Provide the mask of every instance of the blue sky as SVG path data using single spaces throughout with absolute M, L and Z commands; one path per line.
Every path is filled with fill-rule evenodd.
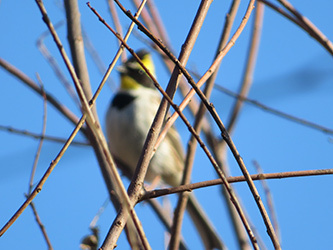
M 274 108 L 333 129 L 332 109 L 333 103 L 333 71 L 332 56 L 307 34 L 272 10 L 266 8 L 261 44 L 250 97 Z M 88 226 L 97 211 L 108 196 L 92 148 L 81 146 L 71 146 L 46 183 L 42 191 L 34 201 L 55 249 L 78 249 L 80 239 L 89 232 Z M 255 173 L 253 161 L 257 161 L 266 173 L 289 171 L 332 168 L 333 156 L 332 136 L 320 132 L 270 114 L 250 105 L 245 105 L 240 115 L 233 139 L 249 171 Z M 280 227 L 283 249 L 329 249 L 331 245 L 333 214 L 332 175 L 267 181 L 273 196 Z M 38 73 L 46 89 L 78 115 L 79 111 L 57 79 L 36 46 L 37 39 L 46 29 L 36 4 L 32 1 L 0 1 L 0 57 L 6 60 L 35 80 Z M 0 227 L 4 224 L 23 202 L 38 142 L 34 139 L 0 130 Z M 0 125 L 40 133 L 42 126 L 42 99 L 1 68 L 0 73 L 0 86 L 2 102 Z M 187 65 L 203 74 L 211 63 L 229 5 L 228 1 L 214 1 Z M 178 54 L 185 39 L 199 3 L 191 1 L 155 1 L 160 11 L 174 49 Z M 29 207 L 28 208 L 0 240 L 0 249 L 46 249 L 45 244 Z M 252 19 L 234 46 L 224 59 L 216 83 L 236 91 L 242 78 Z M 237 249 L 229 219 L 223 201 L 219 197 L 219 187 L 213 187 L 195 192 L 230 250 Z M 103 26 L 86 6 L 85 1 L 80 1 L 80 9 L 83 26 L 106 66 L 110 63 L 116 51 L 116 41 L 111 33 Z M 291 3 L 306 16 L 332 41 L 333 37 L 331 10 L 333 3 L 329 1 L 297 1 Z M 257 207 L 245 183 L 234 184 L 249 217 L 268 249 L 273 249 Z M 161 249 L 164 238 L 163 230 L 147 204 L 139 204 L 136 209 L 153 249 Z M 48 104 L 47 134 L 66 138 L 74 127 Z M 45 141 L 34 181 L 39 179 L 61 148 L 61 144 Z M 193 175 L 193 182 L 216 178 L 215 174 L 203 152 L 198 149 Z M 223 120 L 226 121 L 234 100 L 215 89 L 211 99 Z M 61 1 L 45 3 L 52 22 L 56 23 L 65 19 Z M 98 222 L 103 240 L 115 215 L 114 209 L 109 205 Z M 113 92 L 107 85 L 97 101 L 98 112 L 102 121 Z M 186 217 L 183 233 L 190 250 L 201 244 Z M 101 75 L 93 63 L 91 57 L 87 55 L 91 83 L 94 91 L 101 80 Z M 110 23 L 110 19 L 105 1 L 91 1 L 92 6 Z M 168 81 L 168 76 L 158 58 L 154 53 L 158 78 L 162 85 Z M 61 67 L 66 72 L 52 39 L 48 36 L 44 42 Z M 189 137 L 188 129 L 178 120 L 177 127 L 180 131 L 185 146 Z M 230 153 L 228 157 L 232 175 L 240 175 L 240 170 Z M 68 53 L 65 25 L 57 30 Z M 242 2 L 234 26 L 239 24 L 246 8 L 246 3 Z M 146 46 L 133 36 L 128 42 L 135 49 Z M 119 240 L 119 250 L 128 248 L 123 233 Z M 125 29 L 130 22 L 119 13 Z M 118 75 L 114 71 L 111 75 L 113 82 L 118 82 Z M 261 185 L 256 183 L 259 193 L 265 197 Z M 83 141 L 83 137 L 78 135 L 76 140 Z M 175 203 L 175 196 L 171 196 L 171 203 Z M 125 6 L 134 9 L 126 1 Z M 217 136 L 219 131 L 213 126 Z

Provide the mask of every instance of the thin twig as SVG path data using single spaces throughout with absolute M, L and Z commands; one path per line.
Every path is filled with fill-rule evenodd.
M 284 0 L 278 0 L 284 7 L 292 13 L 295 17 L 292 16 L 287 13 L 280 8 L 269 2 L 265 0 L 258 0 L 264 3 L 296 24 L 322 45 L 332 56 L 333 54 L 333 44 L 315 25 L 307 18 L 298 12 L 288 1 Z
M 91 102 L 95 102 L 104 85 L 116 63 L 121 54 L 125 54 L 121 52 L 123 52 L 123 46 L 120 46 L 114 58 L 110 64 L 104 76 L 93 97 L 91 101 Z M 133 235 L 132 231 L 134 231 L 134 224 L 132 220 L 129 220 L 126 225 L 127 229 L 126 231 L 127 233 L 128 240 L 130 244 L 142 244 L 139 242 L 137 242 L 136 235 Z M 88 6 L 94 13 L 99 19 L 99 21 L 100 21 L 110 29 L 111 28 L 105 21 L 97 12 L 94 8 L 91 7 L 89 1 L 87 4 Z M 109 236 L 103 243 L 102 248 L 106 245 L 111 245 L 115 246 L 116 245 L 117 237 L 112 237 L 112 239 L 111 240 Z M 134 22 L 132 22 L 128 29 L 124 38 L 124 41 L 127 41 L 134 27 Z M 135 16 L 135 18 L 139 18 L 140 14 L 145 2 L 144 1 L 138 10 Z M 123 213 L 118 213 L 119 217 L 117 218 L 120 218 L 125 221 L 127 220 L 127 215 L 123 215 Z M 110 227 L 110 231 L 117 227 L 113 226 L 114 224 Z M 121 231 L 123 229 L 119 228 L 117 228 Z M 118 234 L 113 234 L 116 235 Z
M 28 196 L 31 192 L 33 187 L 34 178 L 37 167 L 37 163 L 38 163 L 43 143 L 46 130 L 47 118 L 47 100 L 44 89 L 44 86 L 38 74 L 37 73 L 37 78 L 41 88 L 43 95 L 42 93 L 43 99 L 43 107 L 42 132 L 42 136 L 40 140 L 39 141 L 38 146 L 33 165 L 30 177 L 29 185 L 28 190 Z M 31 201 L 30 205 L 33 211 L 34 216 L 37 223 L 39 227 L 48 246 L 48 249 L 52 250 L 53 248 L 45 228 L 37 212 L 36 208 L 32 202 Z
M 260 43 L 261 31 L 263 22 L 264 12 L 264 6 L 262 3 L 258 3 L 255 11 L 255 15 L 250 44 L 249 50 L 248 51 L 246 68 L 243 77 L 241 85 L 238 94 L 246 98 L 248 94 L 253 81 L 253 76 Z M 238 118 L 243 105 L 243 101 L 241 99 L 237 99 L 232 109 L 229 121 L 226 127 L 229 134 L 232 134 L 232 132 L 236 123 L 237 118 Z
M 100 217 L 103 213 L 108 204 L 109 204 L 110 200 L 108 197 L 103 203 L 90 223 L 89 228 L 96 228 L 97 221 L 98 221 Z
M 273 198 L 269 187 L 267 182 L 265 178 L 261 178 L 260 181 L 263 187 L 265 194 L 268 208 L 270 215 L 271 219 L 272 217 L 272 222 L 278 238 L 280 239 L 280 234 L 279 225 L 275 210 L 274 205 Z M 257 161 L 253 161 L 253 165 L 254 165 L 256 169 L 259 174 L 263 175 L 263 172 L 258 162 Z
M 84 45 L 87 51 L 90 55 L 96 66 L 100 74 L 104 75 L 105 71 L 106 71 L 106 67 L 103 62 L 98 52 L 95 48 L 93 43 L 83 28 L 82 29 L 82 34 L 84 41 Z M 108 84 L 111 89 L 112 92 L 115 92 L 116 88 L 115 82 L 110 78 L 107 79 Z
M 110 10 L 112 20 L 114 24 L 115 28 L 117 32 L 122 37 L 123 37 L 123 33 L 121 24 L 118 16 L 117 11 L 115 7 L 116 7 L 113 0 L 108 0 L 109 12 Z M 121 57 L 122 62 L 125 62 L 127 60 L 126 53 L 122 53 L 121 55 L 122 59 Z M 116 42 L 121 46 L 121 42 L 117 39 L 116 38 Z
M 26 200 L 15 213 L 3 227 L 1 228 L 0 233 L 0 238 L 7 230 L 16 220 L 37 195 L 42 189 L 43 186 L 57 164 L 60 160 L 74 138 L 84 123 L 85 121 L 86 115 L 83 115 L 76 126 L 66 142 L 63 146 L 58 154 L 55 158 L 51 163 L 49 167 L 44 174 L 34 189 L 31 193 L 27 198 Z
M 299 26 L 306 31 L 306 27 L 301 21 L 297 19 L 289 13 L 288 13 L 282 8 L 281 8 L 266 0 L 257 0 L 263 3 L 267 6 L 279 13 L 288 19 L 293 22 L 297 25 Z
M 152 19 L 149 12 L 148 12 L 147 8 L 144 8 L 142 11 L 141 17 L 144 22 L 147 26 L 150 31 L 157 37 L 159 37 L 161 39 L 159 32 L 156 25 Z M 139 6 L 140 1 L 138 0 L 132 0 L 133 4 L 137 7 Z M 149 2 L 148 0 L 147 3 Z
M 255 100 L 241 96 L 234 92 L 220 85 L 216 84 L 215 88 L 232 97 L 240 99 L 247 103 L 252 105 L 265 111 L 273 114 L 277 116 L 304 126 L 329 134 L 333 135 L 333 129 L 328 128 L 318 124 L 312 122 L 289 114 L 278 110 L 263 104 Z
M 264 5 L 260 3 L 257 3 L 257 8 L 255 9 L 255 13 L 254 22 L 252 28 L 252 32 L 250 45 L 249 49 L 247 62 L 246 69 L 243 75 L 242 83 L 240 89 L 240 93 L 246 96 L 249 91 L 252 82 L 256 59 L 258 51 L 262 22 L 263 24 L 263 15 Z M 244 234 L 242 229 L 238 226 L 239 222 L 238 215 L 235 219 L 236 215 L 232 206 L 229 205 L 230 201 L 227 201 L 228 208 L 233 222 L 234 228 L 237 234 L 239 247 L 244 250 L 250 248 L 248 241 L 246 241 L 242 235 Z M 229 175 L 229 167 L 226 159 L 227 155 L 227 149 L 226 145 L 224 141 L 219 143 L 215 143 L 214 153 L 221 164 L 225 174 Z M 237 99 L 231 112 L 231 117 L 227 126 L 227 130 L 229 134 L 231 134 L 236 123 L 237 117 L 239 116 L 241 108 L 243 103 Z M 229 200 L 228 194 L 222 189 L 223 193 L 227 200 Z
M 151 0 L 147 2 L 147 6 L 152 18 L 153 23 L 156 27 L 156 29 L 158 32 L 159 36 L 164 43 L 165 44 L 169 47 L 171 46 L 170 43 L 168 35 L 166 30 L 161 19 L 161 17 L 157 9 L 153 0 Z
M 48 250 L 53 250 L 53 247 L 51 243 L 50 239 L 47 234 L 45 227 L 42 222 L 38 214 L 35 206 L 33 202 L 32 203 L 31 201 L 30 206 L 32 209 L 35 219 L 41 230 L 47 244 L 48 248 Z
M 220 179 L 215 179 L 213 180 L 203 181 L 180 186 L 162 189 L 156 189 L 151 191 L 147 191 L 140 199 L 140 201 L 159 197 L 171 194 L 182 192 L 191 192 L 192 190 L 223 184 L 223 181 Z M 279 179 L 291 178 L 300 177 L 306 177 L 324 175 L 333 175 L 333 169 L 319 169 L 317 170 L 311 170 L 295 171 L 275 173 L 255 174 L 251 175 L 251 178 L 256 181 L 263 179 L 267 180 L 272 179 L 274 180 Z M 231 183 L 245 182 L 246 180 L 244 176 L 236 176 L 234 177 L 227 177 L 228 182 Z
M 77 0 L 69 0 L 65 2 L 67 20 L 68 34 L 68 39 L 70 44 L 71 52 L 75 68 L 75 72 L 72 71 L 73 69 L 68 61 L 65 51 L 60 48 L 60 39 L 57 39 L 57 34 L 51 30 L 52 26 L 48 25 L 52 34 L 67 67 L 71 75 L 81 102 L 82 108 L 82 112 L 87 112 L 87 121 L 89 137 L 98 159 L 101 171 L 110 194 L 112 190 L 115 190 L 118 196 L 116 201 L 113 197 L 115 196 L 109 195 L 115 207 L 125 206 L 125 210 L 130 212 L 131 218 L 136 225 L 136 230 L 140 236 L 141 242 L 143 242 L 144 249 L 150 249 L 142 228 L 134 211 L 130 211 L 132 209 L 131 202 L 128 197 L 125 189 L 109 151 L 107 143 L 99 123 L 96 106 L 92 104 L 96 101 L 91 99 L 89 106 L 87 101 L 92 97 L 91 87 L 89 81 L 89 76 L 86 63 L 82 40 L 79 8 Z M 96 98 L 101 90 L 100 86 L 93 97 Z M 77 81 L 77 77 L 80 78 L 80 82 Z M 131 220 L 128 225 L 133 221 Z
M 28 196 L 30 194 L 33 187 L 34 178 L 41 151 L 43 145 L 45 133 L 46 133 L 47 115 L 47 100 L 43 84 L 38 74 L 37 73 L 37 78 L 42 92 L 43 100 L 43 109 L 42 130 L 41 134 L 42 136 L 40 140 L 39 141 L 37 150 L 34 161 L 30 177 L 28 192 Z
M 4 68 L 6 70 L 11 74 L 20 80 L 37 93 L 41 96 L 43 95 L 41 88 L 35 82 L 22 72 L 12 65 L 6 61 L 4 59 L 0 58 L 0 66 Z M 62 114 L 73 124 L 76 125 L 79 120 L 77 116 L 69 110 L 66 106 L 62 104 L 51 95 L 50 93 L 46 92 L 46 96 L 49 103 L 51 104 Z M 81 128 L 81 132 L 83 132 L 83 134 L 87 135 L 87 133 L 86 128 Z
M 19 134 L 22 135 L 34 138 L 39 140 L 42 139 L 62 144 L 66 142 L 66 139 L 53 136 L 45 135 L 43 135 L 36 133 L 30 131 L 24 130 L 19 129 L 8 126 L 0 125 L 0 130 L 7 131 L 11 133 Z M 82 146 L 89 146 L 91 145 L 87 142 L 85 142 L 73 141 L 71 145 Z
M 278 0 L 279 2 L 293 14 L 294 14 L 296 18 L 302 22 L 306 27 L 306 31 L 308 32 L 310 36 L 314 37 L 332 56 L 333 54 L 333 45 L 331 41 L 312 23 L 309 19 L 304 16 L 293 7 L 291 3 L 290 3 L 286 0 Z
M 43 32 L 37 40 L 36 44 L 40 52 L 46 60 L 57 77 L 63 85 L 69 95 L 74 102 L 77 106 L 78 107 L 80 106 L 79 103 L 78 99 L 73 88 L 70 84 L 66 77 L 63 73 L 57 62 L 48 49 L 44 44 L 44 40 L 50 33 L 48 29 L 47 31 Z M 63 20 L 55 24 L 55 29 L 56 29 L 62 25 L 63 25 Z
M 190 181 L 189 177 L 192 170 L 193 163 L 197 145 L 195 137 L 192 134 L 188 144 L 188 145 L 185 163 L 184 174 L 183 180 L 182 184 Z M 220 40 L 218 49 L 216 53 L 222 49 L 226 44 L 230 34 L 234 18 L 237 12 L 238 6 L 239 1 L 234 1 L 230 11 L 232 15 L 227 15 L 227 20 L 230 20 L 230 22 L 226 21 L 222 35 Z M 199 135 L 203 126 L 207 122 L 204 115 L 206 111 L 206 109 L 202 103 L 201 103 L 197 112 L 195 115 L 194 129 Z M 217 76 L 218 66 L 216 70 L 213 74 L 208 80 L 204 92 L 208 100 L 214 85 L 216 76 Z M 154 146 L 157 150 L 158 145 L 162 140 L 166 134 L 169 127 L 164 127 L 160 135 L 157 144 Z M 182 199 L 183 193 L 181 193 L 177 207 L 175 211 L 175 217 L 177 216 L 176 212 L 178 207 L 181 207 L 181 204 L 180 200 Z M 231 200 L 227 199 L 227 202 Z M 236 218 L 239 218 L 238 214 Z M 243 227 L 240 228 L 244 229 Z M 246 238 L 246 232 L 245 235 Z

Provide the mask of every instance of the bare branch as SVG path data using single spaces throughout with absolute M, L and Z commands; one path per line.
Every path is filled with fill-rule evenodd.
M 303 23 L 306 28 L 306 30 L 310 36 L 314 37 L 332 56 L 333 54 L 333 44 L 311 21 L 300 13 L 286 0 L 278 0 L 284 7 L 288 9 L 291 13 L 295 15 L 295 17 Z
M 78 0 L 67 0 L 64 1 L 66 13 L 67 23 L 67 38 L 70 46 L 70 50 L 72 58 L 74 68 L 77 76 L 80 81 L 83 91 L 85 95 L 88 100 L 92 98 L 92 93 L 90 83 L 88 70 L 85 57 L 83 40 L 82 35 L 81 29 L 80 14 L 78 6 Z M 95 116 L 95 119 L 99 119 L 97 117 L 95 106 L 94 105 L 93 112 Z
M 84 123 L 85 119 L 85 115 L 83 115 L 80 120 L 79 122 L 66 142 L 54 160 L 53 160 L 43 176 L 29 196 L 28 196 L 26 200 L 16 212 L 5 225 L 1 228 L 0 233 L 0 238 L 7 230 L 16 220 L 37 195 L 42 189 L 43 186 L 55 167 L 60 160 L 63 155 L 78 132 Z
M 169 247 L 171 250 L 175 250 L 179 248 L 179 244 L 180 240 L 182 223 L 186 207 L 189 197 L 186 193 L 181 193 L 178 200 L 177 206 L 175 210 L 175 215 L 173 219 L 173 225 Z M 189 49 L 189 52 L 184 61 L 182 64 L 186 66 L 187 59 L 189 56 L 195 41 L 201 29 L 202 25 L 210 6 L 213 1 L 202 1 L 196 14 L 195 19 L 192 25 L 188 35 L 186 43 L 184 45 L 182 52 L 187 50 L 184 47 L 191 41 L 189 37 L 193 36 L 193 45 L 188 45 Z M 189 150 L 185 162 L 185 166 L 182 181 L 181 183 L 184 184 L 190 183 L 193 164 L 195 153 L 195 148 L 190 149 L 195 143 L 196 138 L 192 134 L 189 144 Z M 211 249 L 219 247 L 216 246 L 212 239 L 207 239 L 207 242 L 204 241 L 206 249 Z M 200 134 L 200 130 L 198 126 L 195 130 L 192 126 L 191 129 L 192 131 L 196 131 L 197 135 Z M 178 69 L 175 66 L 171 80 L 173 75 L 177 74 Z M 189 124 L 187 122 L 187 127 Z M 182 54 L 181 53 L 180 58 Z M 220 247 L 223 248 L 223 246 Z
M 109 9 L 110 11 L 112 20 L 114 24 L 115 28 L 118 34 L 119 33 L 123 38 L 123 33 L 122 28 L 117 12 L 115 4 L 113 0 L 108 0 Z M 126 53 L 122 53 L 121 55 L 122 57 L 121 59 L 123 62 L 127 60 Z M 120 48 L 121 46 L 121 42 L 117 39 L 116 40 L 118 44 Z
M 9 131 L 7 132 L 14 133 L 26 136 L 31 137 L 35 139 L 42 139 L 62 144 L 66 142 L 66 139 L 53 136 L 43 135 L 36 133 L 31 132 L 26 130 L 22 130 L 14 128 L 13 127 L 0 125 L 0 130 Z M 91 145 L 87 142 L 85 142 L 73 141 L 71 145 L 82 146 L 89 146 Z
M 323 126 L 307 120 L 294 116 L 284 112 L 278 110 L 263 104 L 255 100 L 248 98 L 242 96 L 220 85 L 216 84 L 215 88 L 230 96 L 243 100 L 245 102 L 265 111 L 273 114 L 277 116 L 304 126 L 329 134 L 333 135 L 333 129 L 329 128 Z
M 264 178 L 263 178 L 260 180 L 262 185 L 265 192 L 266 199 L 269 212 L 272 219 L 272 222 L 277 235 L 280 240 L 280 234 L 279 225 L 276 214 L 273 201 L 272 195 L 269 187 L 268 184 Z M 253 161 L 253 163 L 259 174 L 263 174 L 263 172 L 258 162 L 257 161 Z
M 62 144 L 66 142 L 66 139 L 53 136 L 43 135 L 36 133 L 31 132 L 26 130 L 22 130 L 14 128 L 13 127 L 0 125 L 0 130 L 9 131 L 7 132 L 14 133 L 26 136 L 31 137 L 35 139 L 42 139 Z M 72 145 L 81 146 L 89 146 L 91 145 L 87 142 L 72 141 Z
M 48 247 L 48 250 L 53 250 L 53 247 L 46 231 L 45 227 L 42 222 L 39 216 L 35 206 L 33 202 L 32 203 L 31 201 L 30 206 L 32 209 L 33 213 L 35 217 L 35 219 L 40 228 L 42 232 L 43 236 L 44 237 Z
M 28 194 L 30 194 L 33 187 L 33 183 L 34 177 L 36 171 L 37 165 L 40 155 L 41 150 L 43 145 L 44 137 L 46 132 L 47 116 L 47 100 L 42 81 L 41 81 L 39 76 L 37 73 L 37 78 L 40 84 L 40 87 L 42 91 L 43 101 L 43 109 L 42 130 L 41 134 L 42 136 L 39 142 L 33 165 L 32 169 L 29 183 Z
M 251 38 L 250 45 L 247 57 L 247 63 L 246 67 L 239 92 L 239 95 L 245 97 L 245 99 L 248 94 L 251 86 L 258 53 L 260 40 L 261 36 L 261 31 L 263 23 L 264 9 L 264 5 L 259 2 L 255 11 L 255 15 Z M 241 99 L 237 99 L 231 112 L 231 116 L 228 123 L 227 127 L 227 131 L 231 134 L 233 130 L 236 123 L 237 117 L 239 116 L 242 106 L 243 102 Z
M 22 72 L 6 61 L 1 58 L 0 59 L 0 66 L 4 68 L 6 70 L 11 74 L 20 80 L 37 93 L 42 96 L 44 94 L 43 93 L 40 87 L 35 82 Z M 79 121 L 78 117 L 69 110 L 66 106 L 62 104 L 57 100 L 49 93 L 46 92 L 45 94 L 47 98 L 48 102 L 49 102 L 62 114 L 70 121 L 74 124 L 75 124 Z M 85 128 L 81 128 L 81 131 L 85 134 L 87 133 L 86 132 Z
M 41 34 L 36 43 L 39 50 L 49 64 L 53 71 L 65 88 L 67 92 L 72 99 L 79 108 L 79 103 L 77 97 L 73 88 L 62 72 L 57 62 L 48 49 L 45 45 L 44 42 L 45 37 L 49 35 L 50 34 L 48 30 Z M 55 24 L 55 28 L 57 28 L 62 25 L 63 25 L 63 22 L 57 22 L 59 23 Z
M 284 16 L 288 19 L 293 22 L 301 28 L 317 41 L 332 55 L 333 55 L 333 44 L 310 20 L 298 12 L 288 1 L 284 0 L 278 0 L 285 8 L 291 12 L 294 16 L 290 15 L 280 8 L 269 2 L 265 0 L 259 0 L 276 11 Z
M 140 201 L 155 198 L 166 195 L 182 192 L 190 192 L 193 190 L 205 187 L 220 185 L 224 182 L 220 179 L 211 180 L 205 181 L 183 185 L 176 187 L 167 188 L 163 189 L 158 189 L 146 192 L 140 199 Z M 306 177 L 324 175 L 333 175 L 333 169 L 319 169 L 317 170 L 313 170 L 295 171 L 275 173 L 257 174 L 251 175 L 252 180 L 256 181 L 263 179 L 267 180 L 272 179 L 279 179 L 301 177 Z M 231 183 L 245 182 L 246 180 L 244 176 L 236 176 L 234 177 L 227 177 L 228 182 Z
M 37 73 L 37 78 L 40 85 L 42 91 L 43 101 L 43 107 L 42 132 L 42 136 L 40 140 L 39 141 L 37 150 L 32 168 L 29 184 L 28 192 L 28 196 L 30 194 L 33 187 L 33 182 L 35 174 L 37 168 L 37 164 L 39 159 L 43 143 L 46 130 L 47 118 L 47 102 L 46 93 L 45 95 L 43 84 L 38 74 Z M 34 216 L 37 223 L 39 227 L 48 246 L 48 249 L 52 250 L 53 248 L 47 233 L 43 224 L 38 214 L 33 202 L 31 202 L 30 205 L 33 211 Z

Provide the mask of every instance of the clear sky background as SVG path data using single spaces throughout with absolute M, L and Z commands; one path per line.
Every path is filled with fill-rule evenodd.
M 255 75 L 249 97 L 273 108 L 333 129 L 333 57 L 304 31 L 272 10 L 265 7 L 265 17 Z M 55 249 L 78 249 L 81 238 L 89 233 L 88 225 L 107 197 L 106 189 L 92 149 L 84 146 L 71 146 L 68 150 L 34 201 Z M 257 173 L 252 162 L 257 161 L 265 173 L 332 168 L 333 156 L 332 136 L 281 118 L 245 104 L 233 135 L 234 141 L 250 173 Z M 333 199 L 332 192 L 333 186 L 332 175 L 267 181 L 273 196 L 281 233 L 282 249 L 330 249 L 332 245 Z M 36 81 L 38 73 L 47 90 L 76 114 L 80 112 L 62 86 L 52 70 L 37 48 L 36 41 L 47 28 L 34 1 L 4 1 L 0 1 L 0 56 Z M 24 201 L 24 195 L 28 189 L 29 178 L 38 142 L 34 139 L 0 130 L 0 226 L 2 227 Z M 1 112 L 0 125 L 40 133 L 42 126 L 43 103 L 41 98 L 1 68 L 0 73 Z M 189 60 L 188 65 L 203 75 L 211 63 L 230 2 L 215 0 L 212 4 L 205 22 Z M 179 53 L 200 2 L 198 1 L 159 1 L 155 0 L 169 35 L 174 50 Z M 29 207 L 0 239 L 0 249 L 46 249 L 46 245 Z M 237 92 L 242 76 L 252 21 L 252 17 L 248 25 L 224 60 L 216 82 Z M 117 44 L 113 35 L 102 25 L 88 8 L 83 0 L 79 2 L 83 27 L 105 65 L 110 63 L 116 52 Z M 212 187 L 195 192 L 229 249 L 238 249 L 223 201 L 219 197 L 219 187 Z M 305 1 L 295 0 L 291 3 L 307 17 L 332 41 L 333 37 L 333 1 Z M 260 214 L 246 184 L 234 184 L 252 223 L 269 250 L 273 249 Z M 164 238 L 163 230 L 147 204 L 139 204 L 136 209 L 153 249 L 161 249 Z M 47 134 L 67 138 L 74 127 L 51 106 L 47 107 Z M 45 140 L 35 178 L 35 183 L 41 177 L 63 145 Z M 193 176 L 193 182 L 217 178 L 204 154 L 198 149 Z M 215 89 L 211 99 L 222 118 L 226 121 L 234 100 Z M 51 20 L 54 24 L 66 20 L 61 1 L 49 1 L 45 3 Z M 106 85 L 97 102 L 98 113 L 102 122 L 113 91 Z M 201 244 L 196 234 L 190 227 L 190 221 L 186 218 L 183 233 L 189 249 L 197 249 Z M 113 207 L 109 205 L 98 222 L 103 240 L 115 215 Z M 87 56 L 90 78 L 93 91 L 99 85 L 102 76 L 88 54 Z M 92 6 L 111 24 L 106 1 L 91 1 Z M 58 52 L 50 36 L 44 42 L 68 77 Z M 168 76 L 155 54 L 158 78 L 162 85 L 168 81 Z M 178 120 L 177 127 L 181 133 L 184 145 L 189 137 L 187 128 Z M 234 27 L 238 26 L 246 9 L 247 1 L 242 1 Z M 241 175 L 233 157 L 228 155 L 232 176 Z M 63 24 L 57 29 L 67 52 L 66 28 Z M 135 49 L 146 46 L 133 36 L 128 43 Z M 128 249 L 123 233 L 119 240 L 119 249 Z M 118 83 L 118 75 L 114 71 L 111 76 L 113 82 Z M 125 29 L 130 22 L 120 14 Z M 263 188 L 257 183 L 259 191 L 265 201 Z M 133 10 L 133 6 L 126 1 L 125 7 Z M 76 141 L 83 141 L 84 137 L 78 134 Z M 173 195 L 171 199 L 173 205 L 175 200 Z

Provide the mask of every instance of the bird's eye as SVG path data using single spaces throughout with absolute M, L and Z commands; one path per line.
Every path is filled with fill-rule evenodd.
M 144 70 L 140 69 L 139 69 L 138 73 L 141 75 L 145 74 L 144 73 Z

